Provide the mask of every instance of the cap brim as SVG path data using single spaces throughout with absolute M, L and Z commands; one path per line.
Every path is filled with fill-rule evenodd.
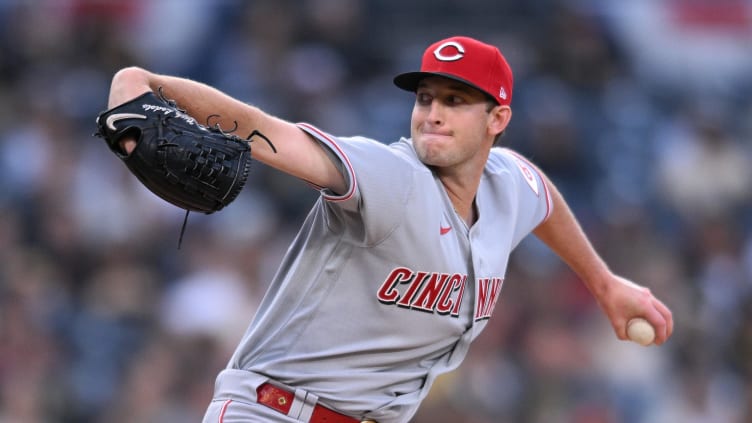
M 394 84 L 398 87 L 404 90 L 413 92 L 417 91 L 418 83 L 424 78 L 435 74 L 427 72 L 408 72 L 397 75 L 393 80 Z
M 492 95 L 471 82 L 453 75 L 439 72 L 408 72 L 397 75 L 393 80 L 394 84 L 401 89 L 412 92 L 416 92 L 419 84 L 422 79 L 429 76 L 439 76 L 458 81 L 478 90 L 490 97 L 495 101 L 500 104 L 499 100 Z

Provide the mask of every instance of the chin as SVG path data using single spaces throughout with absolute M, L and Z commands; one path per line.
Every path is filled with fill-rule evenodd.
M 425 150 L 421 151 L 416 150 L 419 160 L 424 164 L 431 167 L 441 167 L 446 165 L 446 160 L 444 160 L 442 155 L 438 154 L 434 154 L 428 153 Z

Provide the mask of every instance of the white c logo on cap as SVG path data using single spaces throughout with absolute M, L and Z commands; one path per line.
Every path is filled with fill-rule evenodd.
M 443 43 L 435 49 L 433 53 L 437 60 L 444 61 L 455 61 L 460 59 L 464 56 L 465 50 L 462 45 L 455 41 L 448 41 Z M 455 48 L 458 52 L 456 54 L 449 56 L 443 54 L 442 50 L 450 46 Z

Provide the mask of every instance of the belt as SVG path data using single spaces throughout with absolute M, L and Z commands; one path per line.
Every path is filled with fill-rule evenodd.
M 295 393 L 268 383 L 264 383 L 257 388 L 257 402 L 288 416 L 295 398 Z M 309 422 L 312 423 L 377 423 L 372 420 L 360 420 L 344 415 L 316 403 L 313 409 Z

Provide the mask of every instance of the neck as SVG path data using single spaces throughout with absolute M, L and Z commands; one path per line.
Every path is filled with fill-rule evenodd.
M 460 208 L 455 205 L 455 210 L 457 214 L 461 217 L 466 224 L 469 229 L 473 224 L 477 221 L 478 215 L 474 200 L 473 202 L 472 200 L 468 206 L 463 204 Z
M 432 169 L 442 183 L 449 198 L 453 205 L 456 212 L 466 223 L 468 227 L 472 226 L 478 218 L 478 213 L 474 203 L 482 175 L 484 171 L 486 162 L 490 153 L 490 148 L 472 158 L 454 166 L 442 167 L 433 167 Z
M 479 177 L 472 181 L 467 181 L 464 184 L 450 178 L 440 177 L 440 178 L 449 198 L 452 203 L 456 213 L 465 221 L 469 228 L 474 224 L 478 217 L 475 205 L 475 198 L 479 184 Z

